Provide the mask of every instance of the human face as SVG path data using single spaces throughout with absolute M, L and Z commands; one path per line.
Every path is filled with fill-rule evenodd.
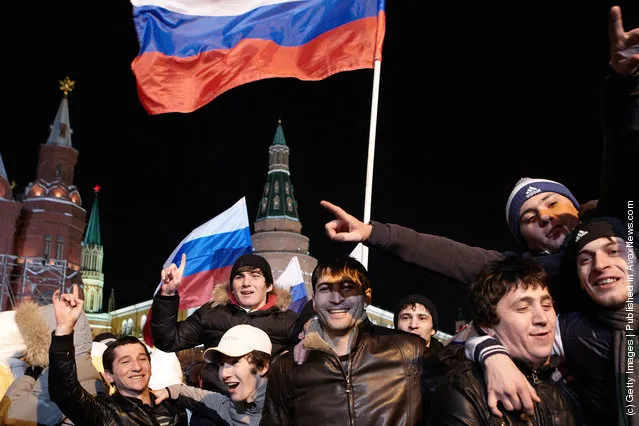
M 491 328 L 483 328 L 486 332 L 500 342 L 510 354 L 514 358 L 526 361 L 532 364 L 534 368 L 538 368 L 547 361 L 551 352 L 555 333 L 556 316 L 551 297 L 547 289 L 539 286 L 535 289 L 529 287 L 525 290 L 518 286 L 501 298 L 496 306 L 496 312 L 499 322 Z
M 255 310 L 260 308 L 266 304 L 267 293 L 273 289 L 273 284 L 267 285 L 265 277 L 260 269 L 256 268 L 255 270 L 236 273 L 232 281 L 232 291 L 239 304 L 246 309 Z
M 397 328 L 421 336 L 426 342 L 426 346 L 429 346 L 431 337 L 435 334 L 435 330 L 433 328 L 432 316 L 425 306 L 419 303 L 415 303 L 414 305 L 408 305 L 401 309 L 398 318 L 398 323 Z
M 258 371 L 253 364 L 248 361 L 248 354 L 241 357 L 231 357 L 220 354 L 218 360 L 219 369 L 218 373 L 220 378 L 225 384 L 228 390 L 230 398 L 235 402 L 239 402 L 243 401 L 250 402 L 254 401 L 257 388 L 262 380 L 262 376 L 266 373 L 268 367 Z
M 592 300 L 598 304 L 606 307 L 615 309 L 621 307 L 632 294 L 632 290 L 629 297 L 628 266 L 628 250 L 620 237 L 604 237 L 592 241 L 583 247 L 576 257 L 577 269 L 581 286 Z
M 557 193 L 547 192 L 535 195 L 526 201 L 520 209 L 520 232 L 529 249 L 534 250 L 554 252 L 559 250 L 566 237 L 578 223 L 578 211 L 568 198 Z
M 104 371 L 108 381 L 115 384 L 116 389 L 123 395 L 131 397 L 140 398 L 146 392 L 148 392 L 148 386 L 151 376 L 151 364 L 144 347 L 140 344 L 133 343 L 120 346 L 114 349 L 115 356 L 112 367 L 112 372 Z
M 331 276 L 330 269 L 319 278 L 317 282 L 313 300 L 313 305 L 321 324 L 327 333 L 334 337 L 347 335 L 353 327 L 355 327 L 364 314 L 366 306 L 370 300 L 370 288 L 364 292 L 360 284 L 352 281 L 351 278 L 344 276 Z

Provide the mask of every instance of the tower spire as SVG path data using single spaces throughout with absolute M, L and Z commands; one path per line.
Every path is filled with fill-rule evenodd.
M 75 81 L 70 80 L 68 76 L 63 80 L 59 80 L 60 89 L 64 94 L 59 106 L 56 116 L 50 127 L 50 134 L 46 144 L 59 145 L 63 145 L 72 147 L 71 138 L 72 131 L 70 123 L 67 95 L 74 89 Z
M 272 144 L 269 148 L 269 167 L 266 184 L 265 184 L 256 219 L 256 224 L 273 218 L 279 222 L 277 228 L 281 230 L 283 225 L 287 230 L 298 232 L 302 231 L 298 215 L 296 203 L 293 192 L 293 187 L 290 180 L 289 161 L 289 147 L 287 146 L 280 118 L 274 137 Z M 263 226 L 259 225 L 260 229 L 270 230 L 268 225 Z
M 89 220 L 83 241 L 84 245 L 101 245 L 101 238 L 99 222 L 98 194 L 101 188 L 98 184 L 93 189 L 95 194 L 91 212 Z

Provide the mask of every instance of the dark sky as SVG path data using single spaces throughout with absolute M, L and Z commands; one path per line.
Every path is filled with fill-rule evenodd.
M 57 83 L 67 75 L 77 83 L 69 98 L 74 147 L 80 151 L 75 178 L 87 211 L 93 202 L 92 186 L 100 183 L 100 218 L 104 248 L 105 300 L 114 287 L 118 307 L 150 299 L 158 282 L 160 269 L 167 256 L 190 231 L 246 196 L 252 226 L 268 167 L 268 151 L 280 116 L 290 151 L 291 177 L 305 234 L 311 239 L 311 255 L 318 257 L 351 250 L 353 246 L 330 242 L 324 233 L 323 224 L 332 217 L 318 205 L 323 198 L 362 218 L 373 70 L 345 72 L 319 82 L 303 82 L 291 79 L 264 80 L 235 88 L 194 113 L 148 116 L 140 105 L 130 64 L 139 50 L 129 3 L 121 0 L 104 6 L 73 0 L 65 3 L 45 2 L 31 10 L 9 10 L 7 15 L 18 21 L 2 29 L 4 49 L 4 124 L 0 139 L 0 149 L 10 180 L 16 180 L 18 192 L 35 179 L 39 145 L 45 142 L 61 97 Z M 483 247 L 506 251 L 515 245 L 505 223 L 504 208 L 508 193 L 521 176 L 544 177 L 564 182 L 582 202 L 597 197 L 601 151 L 598 90 L 608 70 L 607 18 L 610 5 L 621 5 L 626 29 L 639 26 L 639 5 L 636 0 L 608 1 L 476 2 L 421 2 L 387 0 L 387 34 L 383 54 L 371 218 L 396 223 Z M 373 280 L 373 303 L 388 310 L 408 292 L 420 292 L 433 299 L 440 311 L 440 329 L 451 333 L 458 308 L 466 309 L 465 287 L 403 265 L 387 256 L 371 250 L 368 266 Z

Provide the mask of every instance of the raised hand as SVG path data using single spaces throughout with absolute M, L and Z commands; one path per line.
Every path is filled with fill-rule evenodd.
M 169 266 L 161 271 L 161 278 L 162 282 L 161 287 L 161 295 L 170 296 L 175 294 L 180 283 L 182 279 L 184 273 L 186 262 L 186 255 L 184 252 L 181 257 L 181 261 L 179 267 L 174 263 Z
M 325 208 L 335 215 L 336 219 L 325 224 L 325 229 L 329 238 L 335 241 L 348 242 L 363 242 L 367 240 L 372 230 L 372 225 L 364 223 L 348 213 L 338 206 L 324 200 L 319 203 Z
M 83 311 L 83 301 L 79 296 L 79 287 L 73 284 L 71 293 L 61 293 L 59 289 L 54 292 L 52 297 L 57 325 L 55 331 L 55 335 L 66 335 L 71 333 L 79 317 Z
M 624 31 L 622 19 L 621 10 L 618 6 L 613 6 L 610 10 L 609 31 L 609 35 L 611 47 L 611 57 L 610 64 L 615 71 L 622 75 L 629 76 L 639 71 L 639 27 L 627 32 Z

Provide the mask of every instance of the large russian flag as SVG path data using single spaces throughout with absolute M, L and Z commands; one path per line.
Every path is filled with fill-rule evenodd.
M 140 46 L 139 55 L 132 61 L 132 69 L 136 77 L 140 101 L 149 114 L 176 112 L 192 112 L 226 91 L 243 84 L 266 78 L 281 77 L 293 77 L 302 80 L 320 80 L 339 72 L 374 67 L 374 60 L 380 60 L 385 30 L 384 0 L 132 0 L 134 21 Z
M 300 266 L 298 256 L 293 256 L 286 268 L 278 278 L 275 283 L 277 286 L 287 290 L 291 293 L 291 302 L 288 308 L 299 314 L 308 300 L 303 274 Z

